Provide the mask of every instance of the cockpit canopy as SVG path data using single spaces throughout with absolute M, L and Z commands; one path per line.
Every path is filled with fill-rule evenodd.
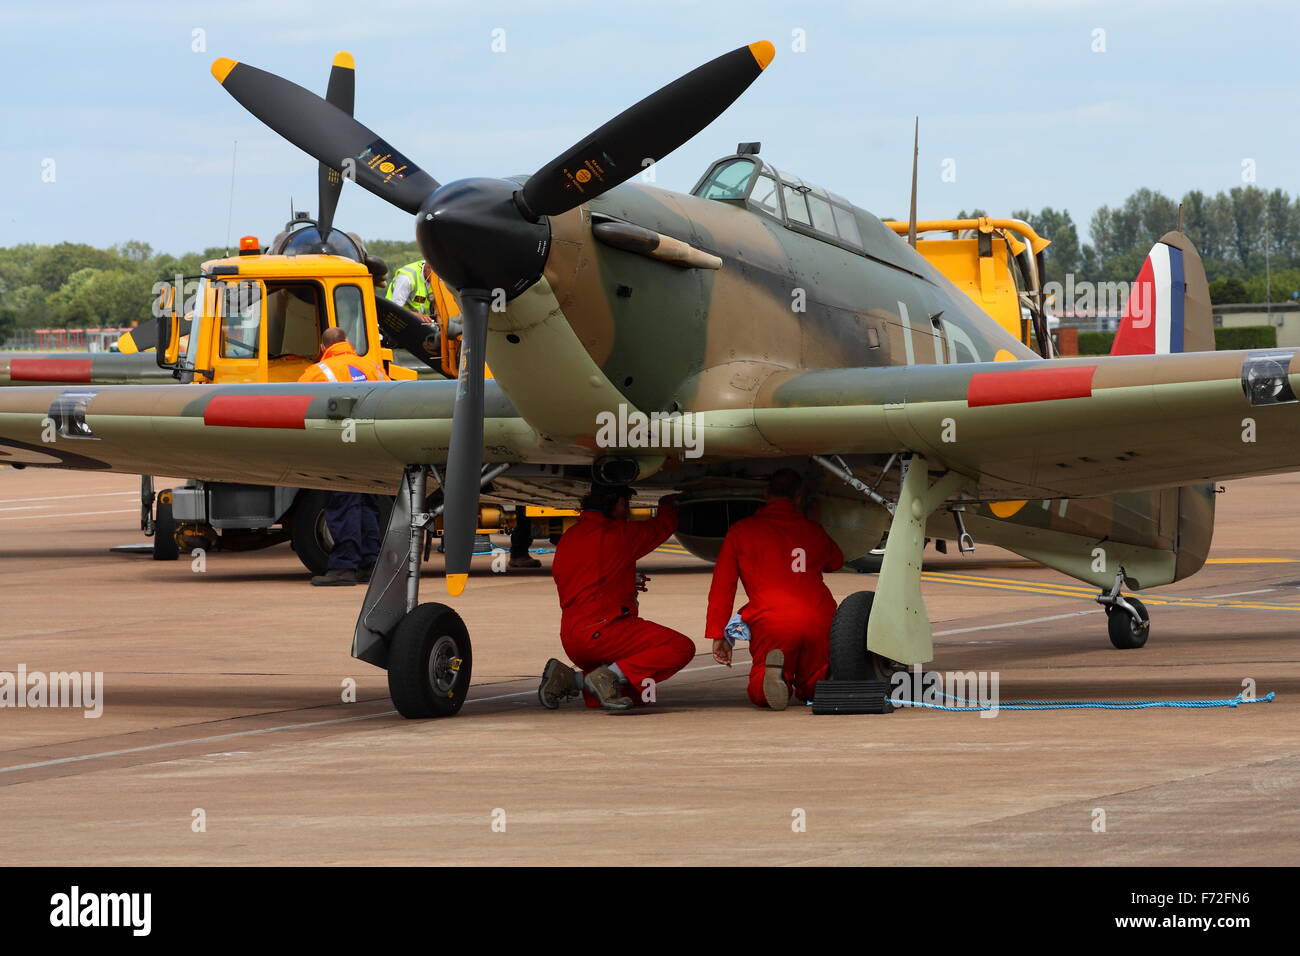
M 691 193 L 697 197 L 735 203 L 782 222 L 786 227 L 862 253 L 865 249 L 856 211 L 846 199 L 773 167 L 754 153 L 726 157 L 715 162 Z

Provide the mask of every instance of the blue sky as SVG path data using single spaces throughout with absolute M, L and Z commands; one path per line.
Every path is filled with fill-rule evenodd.
M 197 3 L 5 2 L 0 15 L 0 243 L 72 241 L 105 245 L 135 238 L 174 253 L 227 243 L 233 143 L 238 140 L 231 233 L 271 236 L 288 216 L 289 203 L 315 210 L 315 164 L 247 114 L 209 75 L 212 58 L 229 55 L 323 92 L 334 51 L 347 48 L 357 58 L 357 117 L 445 183 L 464 176 L 527 173 L 636 100 L 715 55 L 760 38 L 777 47 L 774 64 L 716 124 L 658 165 L 658 185 L 687 191 L 712 159 L 731 152 L 740 140 L 760 140 L 767 160 L 833 190 L 882 216 L 906 214 L 912 116 L 921 116 L 920 214 L 931 219 L 976 206 L 1004 215 L 1016 208 L 1065 207 L 1084 225 L 1094 210 L 1146 185 L 1176 196 L 1193 187 L 1212 192 L 1242 184 L 1242 160 L 1253 160 L 1259 186 L 1300 192 L 1300 6 L 1291 1 L 1244 3 L 1082 0 L 852 3 L 657 0 L 653 3 L 493 2 L 237 0 Z M 411 218 L 350 184 L 341 201 L 337 223 L 371 238 L 410 237 Z M 505 52 L 492 52 L 493 30 L 504 30 Z M 43 162 L 53 159 L 54 183 L 42 182 Z M 942 181 L 945 159 L 956 181 Z M 196 29 L 207 49 L 194 52 Z M 807 49 L 794 52 L 799 30 Z

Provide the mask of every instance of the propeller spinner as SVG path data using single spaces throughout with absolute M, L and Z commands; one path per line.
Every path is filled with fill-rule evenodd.
M 223 57 L 212 64 L 213 76 L 255 117 L 322 163 L 321 220 L 327 224 L 338 196 L 326 207 L 325 169 L 341 172 L 371 192 L 417 217 L 415 237 L 426 260 L 460 298 L 464 330 L 448 460 L 444 478 L 444 541 L 447 588 L 453 596 L 462 592 L 468 577 L 477 521 L 482 459 L 485 349 L 489 304 L 498 289 L 509 301 L 537 281 L 545 265 L 550 241 L 549 216 L 562 214 L 622 183 L 699 133 L 736 100 L 773 60 L 775 49 L 763 40 L 734 50 L 693 70 L 635 104 L 541 167 L 522 187 L 508 179 L 470 178 L 443 185 L 351 115 L 350 104 L 335 98 L 335 73 L 331 75 L 328 100 L 276 75 Z

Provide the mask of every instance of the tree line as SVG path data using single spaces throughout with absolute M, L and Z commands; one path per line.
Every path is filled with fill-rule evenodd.
M 194 275 L 203 261 L 227 255 L 225 247 L 212 247 L 180 257 L 154 251 L 148 243 L 131 240 L 104 250 L 82 243 L 24 244 L 0 249 L 0 338 L 42 327 L 124 327 L 149 317 L 152 284 L 177 274 Z M 1279 189 L 1267 191 L 1248 185 L 1210 195 L 1194 190 L 1182 196 L 1183 228 L 1203 255 L 1215 303 L 1266 301 L 1269 272 L 1273 302 L 1300 297 L 1300 200 Z M 1076 281 L 1125 282 L 1133 280 L 1152 242 L 1177 225 L 1179 202 L 1151 189 L 1139 189 L 1118 206 L 1101 206 L 1090 219 L 1090 243 L 1084 243 L 1069 212 L 1046 207 L 1036 213 L 1025 210 L 1013 211 L 1010 216 L 1024 220 L 1053 243 L 1046 252 L 1047 280 L 1061 282 L 1072 272 Z M 392 270 L 420 257 L 411 241 L 368 241 L 368 250 L 386 261 Z M 958 213 L 961 218 L 987 215 L 981 210 Z
M 1075 281 L 1126 282 L 1134 280 L 1148 251 L 1162 234 L 1177 227 L 1181 201 L 1183 229 L 1203 257 L 1214 303 L 1265 302 L 1270 294 L 1274 303 L 1300 297 L 1300 196 L 1292 197 L 1279 188 L 1268 192 L 1250 184 L 1209 195 L 1194 189 L 1179 201 L 1147 188 L 1139 189 L 1118 206 L 1101 206 L 1090 220 L 1091 244 L 1082 242 L 1076 225 L 1068 211 L 1046 207 L 1037 213 L 1019 209 L 1010 217 L 1024 220 L 1052 243 L 1045 254 L 1047 281 L 1065 282 L 1065 275 L 1074 274 Z M 979 209 L 960 218 L 987 215 Z
M 227 256 L 226 247 L 212 247 L 180 257 L 154 251 L 148 243 L 132 240 L 103 250 L 80 242 L 51 245 L 23 244 L 0 249 L 0 341 L 13 334 L 41 328 L 83 328 L 128 327 L 151 316 L 152 289 L 155 283 L 179 275 L 196 275 L 204 261 Z M 379 241 L 367 243 L 368 251 L 383 258 L 392 270 L 421 257 L 412 241 Z

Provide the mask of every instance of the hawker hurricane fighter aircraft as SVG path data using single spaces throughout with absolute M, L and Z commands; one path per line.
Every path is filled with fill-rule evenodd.
M 876 590 L 847 599 L 832 634 L 832 677 L 855 678 L 932 658 L 932 637 L 919 586 L 926 535 L 997 544 L 1100 587 L 1116 646 L 1143 645 L 1150 624 L 1141 603 L 1121 592 L 1168 584 L 1200 569 L 1212 536 L 1214 480 L 1300 469 L 1300 426 L 1294 349 L 1247 352 L 1192 351 L 1212 348 L 1207 287 L 1198 256 L 1181 232 L 1170 232 L 1154 248 L 1124 326 L 1123 355 L 1044 360 L 997 323 L 876 216 L 759 158 L 753 143 L 714 164 L 688 196 L 630 180 L 707 126 L 769 66 L 774 47 L 757 42 L 714 59 L 638 103 L 527 177 L 440 182 L 367 127 L 306 89 L 246 64 L 218 59 L 212 72 L 233 98 L 306 153 L 414 216 L 420 250 L 460 299 L 464 323 L 461 375 L 455 381 L 37 388 L 0 391 L 0 460 L 22 465 L 197 476 L 205 480 L 400 493 L 354 636 L 353 655 L 387 669 L 395 704 L 410 718 L 456 713 L 470 684 L 470 640 L 463 620 L 446 604 L 416 604 L 422 539 L 441 495 L 447 583 L 454 597 L 467 584 L 480 501 L 569 504 L 590 481 L 636 482 L 642 505 L 673 488 L 683 494 L 679 540 L 697 555 L 713 555 L 730 523 L 754 511 L 767 473 L 792 465 L 817 485 L 822 522 L 850 558 L 886 541 Z M 220 312 L 237 273 L 207 274 L 200 308 Z

